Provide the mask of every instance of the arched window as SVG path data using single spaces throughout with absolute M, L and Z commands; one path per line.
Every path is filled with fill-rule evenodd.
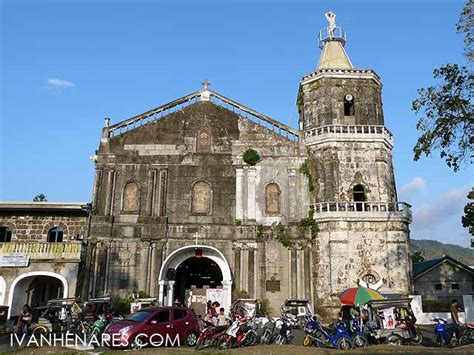
M 366 200 L 365 191 L 364 187 L 359 184 L 354 186 L 353 191 L 353 201 L 355 202 L 356 210 L 359 211 L 363 211 L 363 204 Z
M 354 100 L 353 96 L 351 94 L 347 94 L 344 98 L 344 116 L 353 116 L 355 115 Z
M 10 228 L 3 226 L 1 227 L 0 228 L 0 242 L 9 242 L 11 241 L 11 237 L 12 233 Z
M 62 242 L 63 240 L 63 230 L 59 227 L 53 227 L 48 231 L 47 238 L 47 242 Z
M 266 211 L 269 214 L 276 214 L 280 213 L 280 190 L 279 186 L 275 183 L 269 183 L 266 187 L 265 191 Z
M 128 182 L 123 189 L 123 194 L 122 211 L 127 212 L 138 213 L 139 207 L 139 195 L 140 189 L 138 183 L 134 182 Z
M 205 127 L 200 127 L 198 130 L 197 134 L 196 147 L 196 151 L 199 152 L 209 152 L 211 147 L 212 136 L 211 131 L 209 128 Z
M 193 214 L 211 214 L 212 200 L 212 190 L 210 185 L 205 181 L 198 181 L 193 185 L 192 189 L 192 193 L 191 210 Z

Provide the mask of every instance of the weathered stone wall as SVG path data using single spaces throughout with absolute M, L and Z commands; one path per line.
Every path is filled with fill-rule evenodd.
M 71 238 L 81 234 L 84 239 L 86 236 L 87 218 L 84 214 L 80 215 L 73 213 L 60 213 L 48 211 L 31 213 L 32 212 L 10 211 L 2 211 L 0 215 L 0 226 L 5 226 L 11 229 L 12 233 L 12 241 L 46 241 L 48 232 L 52 228 L 57 226 L 63 229 L 64 237 L 64 241 L 68 241 Z
M 397 201 L 397 195 L 390 148 L 379 142 L 333 142 L 315 145 L 308 148 L 309 161 L 315 180 L 315 190 L 311 194 L 312 202 L 326 202 L 333 201 L 348 202 L 353 201 L 353 186 L 360 184 L 365 188 L 366 201 L 393 202 Z
M 379 291 L 392 294 L 407 296 L 410 290 L 409 242 L 407 238 L 408 231 L 406 221 L 374 221 L 369 219 L 357 221 L 337 221 L 319 222 L 320 232 L 316 240 L 316 247 L 313 251 L 313 278 L 315 282 L 315 304 L 319 305 L 321 313 L 326 313 L 331 306 L 338 307 L 339 303 L 337 296 L 343 290 L 350 287 L 356 287 L 356 281 L 368 274 L 374 275 L 377 282 L 383 279 L 383 283 Z
M 91 277 L 87 280 L 88 297 L 107 293 L 126 297 L 133 290 L 143 290 L 151 295 L 159 296 L 158 274 L 164 261 L 175 249 L 195 244 L 197 235 L 199 243 L 214 247 L 222 252 L 231 268 L 234 289 L 247 291 L 251 297 L 267 297 L 266 282 L 279 283 L 279 289 L 273 288 L 270 297 L 276 314 L 284 300 L 291 295 L 311 293 L 311 287 L 305 285 L 310 278 L 310 250 L 304 233 L 288 228 L 288 235 L 296 241 L 303 241 L 298 250 L 290 251 L 281 245 L 274 234 L 266 234 L 264 240 L 257 240 L 259 224 L 268 226 L 276 222 L 295 222 L 307 215 L 307 181 L 298 170 L 304 158 L 300 156 L 298 143 L 281 136 L 260 125 L 212 103 L 200 102 L 128 132 L 102 142 L 98 155 L 90 245 L 88 249 L 87 268 Z M 124 210 L 124 187 L 131 183 L 139 184 L 138 209 L 135 213 Z M 266 186 L 270 183 L 279 184 L 279 212 L 267 213 Z M 261 159 L 255 167 L 249 167 L 241 158 L 248 147 L 257 150 Z M 201 196 L 207 192 L 205 185 L 200 185 L 198 197 L 193 194 L 194 187 L 202 181 L 210 187 L 210 196 Z M 291 260 L 298 255 L 300 261 L 296 264 Z M 201 208 L 210 200 L 210 209 Z M 134 202 L 127 201 L 127 206 L 135 206 Z M 240 208 L 240 218 L 235 208 Z
M 314 127 L 328 125 L 384 125 L 383 113 L 381 95 L 381 86 L 370 79 L 350 79 L 344 78 L 342 74 L 340 78 L 329 77 L 325 77 L 302 86 L 299 101 L 300 120 L 306 130 Z M 355 116 L 348 116 L 344 116 L 344 98 L 348 93 L 354 97 Z

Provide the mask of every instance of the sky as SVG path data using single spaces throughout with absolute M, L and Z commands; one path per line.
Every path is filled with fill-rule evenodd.
M 462 36 L 455 33 L 455 25 L 463 5 L 461 1 L 241 1 L 49 1 L 0 0 L 0 106 L 0 201 L 29 201 L 40 192 L 46 194 L 49 201 L 91 201 L 94 166 L 89 158 L 98 147 L 104 117 L 110 117 L 114 123 L 200 89 L 202 80 L 206 78 L 212 83 L 211 89 L 291 126 L 297 127 L 296 95 L 301 77 L 315 70 L 320 53 L 316 40 L 319 30 L 327 25 L 324 14 L 329 9 L 336 13 L 336 23 L 347 30 L 346 50 L 356 68 L 373 68 L 382 77 L 385 123 L 395 136 L 394 163 L 399 199 L 413 205 L 414 222 L 411 226 L 411 238 L 431 239 L 468 246 L 469 234 L 460 221 L 467 194 L 473 183 L 473 168 L 468 166 L 456 174 L 449 169 L 436 153 L 430 158 L 413 161 L 412 149 L 419 134 L 415 127 L 417 118 L 411 110 L 411 102 L 417 95 L 417 89 L 434 84 L 432 70 L 448 62 L 464 63 Z

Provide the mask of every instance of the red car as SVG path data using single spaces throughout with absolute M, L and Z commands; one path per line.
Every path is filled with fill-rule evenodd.
M 110 324 L 105 330 L 102 340 L 105 346 L 113 348 L 124 348 L 139 349 L 149 346 L 180 346 L 184 344 L 192 347 L 196 344 L 199 332 L 199 327 L 197 317 L 191 309 L 184 307 L 149 307 L 132 314 L 124 320 Z

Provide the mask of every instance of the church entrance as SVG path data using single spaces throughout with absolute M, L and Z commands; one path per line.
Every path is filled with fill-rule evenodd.
M 231 304 L 231 289 L 232 281 L 230 268 L 224 255 L 217 249 L 211 246 L 199 245 L 195 245 L 178 249 L 169 255 L 164 262 L 161 268 L 159 278 L 159 300 L 162 305 L 171 305 L 177 302 L 183 305 L 193 308 L 197 314 L 205 315 L 205 306 L 208 300 L 220 302 L 221 306 L 228 310 Z

